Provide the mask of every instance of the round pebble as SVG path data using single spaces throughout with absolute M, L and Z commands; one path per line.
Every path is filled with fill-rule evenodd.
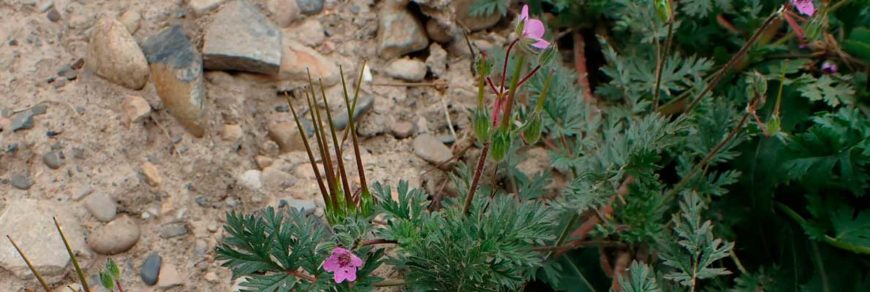
M 151 252 L 147 257 L 143 263 L 140 269 L 140 276 L 145 284 L 151 286 L 157 283 L 160 270 L 162 262 L 162 257 L 156 252 Z
M 130 249 L 139 240 L 140 234 L 139 226 L 133 220 L 125 216 L 112 221 L 104 226 L 99 227 L 90 234 L 87 240 L 88 246 L 97 253 L 105 255 L 112 255 L 120 253 Z

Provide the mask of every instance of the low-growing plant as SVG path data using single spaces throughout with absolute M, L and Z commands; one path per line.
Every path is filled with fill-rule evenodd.
M 865 102 L 868 96 L 867 63 L 869 7 L 865 1 L 753 0 L 729 1 L 567 1 L 545 0 L 530 2 L 533 12 L 549 11 L 556 29 L 569 31 L 574 39 L 575 70 L 555 60 L 557 40 L 546 33 L 544 21 L 532 18 L 526 5 L 518 13 L 516 31 L 506 47 L 478 53 L 474 67 L 478 85 L 477 107 L 470 111 L 472 129 L 479 152 L 477 160 L 459 164 L 453 178 L 458 197 L 430 196 L 401 182 L 395 191 L 376 182 L 368 188 L 351 120 L 349 130 L 361 186 L 351 185 L 341 161 L 344 139 L 339 140 L 328 112 L 325 127 L 314 106 L 317 97 L 313 81 L 305 94 L 315 125 L 316 148 L 305 142 L 326 205 L 325 220 L 290 210 L 267 209 L 251 215 L 228 214 L 227 237 L 218 248 L 219 258 L 238 277 L 246 277 L 245 291 L 334 290 L 369 290 L 386 286 L 402 286 L 407 290 L 534 290 L 544 286 L 558 291 L 836 290 L 862 291 L 870 288 L 867 256 L 870 252 L 867 200 L 870 129 Z M 517 168 L 529 146 L 548 149 L 551 169 L 530 176 Z M 478 14 L 506 13 L 509 2 L 484 0 L 474 6 Z M 601 66 L 588 66 L 584 45 L 600 50 Z M 346 109 L 352 110 L 356 100 L 345 90 Z M 555 177 L 567 179 L 565 187 L 551 188 Z M 325 174 L 318 174 L 315 151 L 323 161 Z M 482 174 L 493 170 L 492 182 Z

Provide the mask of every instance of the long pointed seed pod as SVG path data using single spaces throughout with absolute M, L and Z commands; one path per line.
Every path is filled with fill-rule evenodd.
M 321 80 L 319 80 L 320 89 L 322 98 L 327 109 L 326 112 L 329 128 L 331 132 L 331 136 L 333 141 L 334 150 L 336 155 L 336 160 L 342 185 L 347 207 L 350 208 L 354 205 L 351 196 L 351 190 L 348 183 L 343 161 L 341 148 L 342 148 L 338 141 L 333 120 L 329 109 L 329 105 L 325 93 L 325 89 Z M 353 118 L 349 116 L 349 121 Z
M 342 68 L 340 67 L 340 73 L 343 89 L 344 87 L 344 95 L 348 116 L 350 117 L 348 130 L 350 133 L 353 145 L 359 177 L 361 184 L 362 194 L 366 196 L 370 195 L 367 185 L 362 159 L 359 149 L 358 141 L 355 130 L 354 121 L 352 114 L 355 109 L 354 107 L 359 96 L 359 92 L 362 85 L 362 81 L 366 64 L 365 60 L 361 66 L 361 70 L 357 82 L 354 94 L 353 103 L 353 107 L 351 104 L 348 93 L 345 79 Z
M 74 266 L 82 286 L 85 292 L 90 292 L 90 288 L 84 275 L 83 271 L 82 271 L 75 255 L 60 225 L 55 217 L 52 218 L 54 222 L 57 230 L 60 235 L 63 242 L 69 255 Z
M 316 107 L 316 104 L 312 96 L 306 93 L 306 98 L 308 102 L 311 113 L 314 126 L 316 139 L 321 157 L 324 163 L 324 168 L 331 200 L 333 201 L 333 205 L 337 207 L 338 206 L 336 184 L 334 172 L 332 166 L 331 160 L 323 133 L 322 128 L 322 123 L 319 112 Z M 309 82 L 311 84 L 310 79 Z
M 46 282 L 40 273 L 35 269 L 30 261 L 21 249 L 9 235 L 6 235 L 7 239 L 11 242 L 13 246 L 25 262 L 28 267 L 37 279 L 38 281 L 46 292 L 50 292 L 51 290 Z
M 332 200 L 331 200 L 326 188 L 323 183 L 319 168 L 317 167 L 315 159 L 311 149 L 310 144 L 307 138 L 307 132 L 303 128 L 301 124 L 300 120 L 293 106 L 289 96 L 285 93 L 285 98 L 291 110 L 291 112 L 297 125 L 297 128 L 303 141 L 309 160 L 314 171 L 315 177 L 317 181 L 320 191 L 325 203 L 330 209 L 335 207 Z

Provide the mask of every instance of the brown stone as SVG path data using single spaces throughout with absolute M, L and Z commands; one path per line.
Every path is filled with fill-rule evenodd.
M 206 93 L 202 73 L 202 59 L 180 26 L 173 26 L 163 30 L 146 41 L 143 47 L 150 63 L 151 73 L 158 94 L 171 115 L 182 124 L 189 133 L 196 137 L 202 137 L 205 133 L 203 101 Z
M 105 17 L 97 23 L 92 31 L 87 53 L 87 67 L 97 75 L 107 80 L 134 90 L 141 89 L 148 81 L 148 63 L 141 49 L 125 26 L 114 18 Z
M 126 119 L 125 121 L 128 126 L 133 123 L 138 121 L 149 114 L 151 110 L 150 104 L 143 98 L 139 96 L 129 96 L 124 99 L 122 109 Z
M 148 184 L 154 187 L 160 186 L 162 183 L 162 178 L 156 166 L 150 162 L 146 162 L 141 165 L 142 172 Z

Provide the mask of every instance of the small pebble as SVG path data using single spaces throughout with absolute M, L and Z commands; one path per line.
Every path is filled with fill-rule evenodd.
M 10 128 L 13 132 L 25 129 L 29 129 L 33 127 L 33 119 L 34 113 L 30 110 L 26 110 L 16 114 L 12 117 L 11 121 Z
M 47 18 L 52 22 L 57 22 L 61 17 L 60 13 L 53 7 L 52 7 L 47 14 Z
M 18 189 L 22 190 L 26 190 L 30 188 L 33 184 L 33 182 L 30 178 L 29 175 L 21 173 L 12 173 L 10 176 L 10 182 L 12 186 Z
M 71 65 L 64 65 L 57 72 L 58 76 L 66 78 L 68 80 L 73 80 L 77 79 L 78 72 L 74 69 L 73 69 Z
M 145 284 L 152 286 L 157 283 L 161 268 L 162 261 L 162 257 L 156 252 L 152 252 L 147 256 L 140 269 L 140 276 Z
M 324 4 L 324 0 L 296 0 L 297 4 L 299 8 L 302 13 L 307 15 L 311 15 L 319 13 L 323 10 Z
M 65 158 L 62 152 L 58 151 L 52 151 L 45 153 L 42 157 L 43 161 L 49 168 L 54 169 L 58 169 L 63 166 Z
M 117 205 L 115 202 L 115 200 L 108 195 L 104 193 L 98 193 L 93 195 L 89 196 L 85 202 L 85 208 L 96 218 L 100 221 L 104 222 L 108 222 L 114 219 L 117 213 Z
M 34 115 L 41 115 L 46 113 L 48 108 L 48 105 L 44 103 L 40 103 L 38 104 L 33 106 L 30 110 L 33 114 Z
M 162 178 L 160 174 L 155 165 L 149 162 L 142 163 L 142 172 L 148 184 L 154 187 L 160 186 L 162 183 Z
M 289 106 L 286 104 L 279 104 L 274 107 L 274 110 L 277 112 L 289 112 Z
M 183 236 L 189 232 L 187 227 L 185 223 L 181 222 L 174 223 L 169 223 L 164 225 L 160 227 L 159 233 L 162 238 L 166 239 Z
M 413 135 L 415 128 L 414 124 L 406 121 L 400 121 L 391 124 L 391 132 L 395 138 L 401 139 L 409 137 Z
M 183 279 L 179 272 L 175 266 L 168 263 L 161 267 L 158 278 L 157 286 L 164 289 L 183 285 Z
M 140 234 L 140 230 L 135 221 L 125 216 L 123 216 L 114 220 L 103 226 L 96 228 L 89 236 L 87 240 L 88 246 L 97 253 L 105 255 L 114 255 L 128 250 L 139 241 Z
M 208 199 L 204 196 L 198 196 L 195 198 L 195 202 L 201 207 L 208 207 Z
M 439 140 L 430 134 L 423 134 L 414 139 L 413 146 L 415 154 L 427 161 L 436 164 L 444 162 L 448 160 L 452 157 L 452 151 Z

